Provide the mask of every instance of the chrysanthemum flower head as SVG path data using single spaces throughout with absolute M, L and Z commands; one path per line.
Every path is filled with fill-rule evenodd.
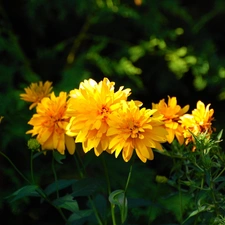
M 164 117 L 165 127 L 168 133 L 167 137 L 167 141 L 171 144 L 175 137 L 176 137 L 179 143 L 182 144 L 183 144 L 184 140 L 184 137 L 183 137 L 181 124 L 179 122 L 179 118 L 189 110 L 189 105 L 187 105 L 182 108 L 181 109 L 180 105 L 177 105 L 177 101 L 176 97 L 169 98 L 171 97 L 169 95 L 168 98 L 168 105 L 165 101 L 165 99 L 160 100 L 158 104 L 156 104 L 152 103 L 152 107 L 153 109 L 157 109 L 159 113 L 163 114 Z
M 66 116 L 67 102 L 67 92 L 61 92 L 57 98 L 53 91 L 50 97 L 44 97 L 38 105 L 36 109 L 37 113 L 32 116 L 31 120 L 27 123 L 33 126 L 33 129 L 26 132 L 28 134 L 32 134 L 32 136 L 37 135 L 37 140 L 41 145 L 43 150 L 53 150 L 55 149 L 63 155 L 65 151 L 65 146 L 66 146 L 70 154 L 73 154 L 75 150 L 75 144 L 73 138 L 69 137 L 65 134 L 66 127 L 68 124 L 70 117 Z
M 183 129 L 183 134 L 186 139 L 185 143 L 187 144 L 190 142 L 194 142 L 193 136 L 192 133 L 196 136 L 201 133 L 206 133 L 209 138 L 213 131 L 212 124 L 214 111 L 213 109 L 209 109 L 210 105 L 209 103 L 205 108 L 205 104 L 201 101 L 198 101 L 196 105 L 196 109 L 192 110 L 192 114 L 186 114 L 180 117 L 180 121 L 182 125 Z
M 134 101 L 126 102 L 128 101 L 122 101 L 121 106 L 118 110 L 109 115 L 109 122 L 108 120 L 109 127 L 107 132 L 107 136 L 111 137 L 109 148 L 110 153 L 114 153 L 117 158 L 121 151 L 124 161 L 129 161 L 132 156 L 134 149 L 138 157 L 144 162 L 148 160 L 152 160 L 154 157 L 152 149 L 153 148 L 160 150 L 162 150 L 162 146 L 161 143 L 165 142 L 167 133 L 163 125 L 163 115 L 156 113 L 158 111 L 144 108 L 140 108 Z
M 29 108 L 30 110 L 35 107 L 36 107 L 39 102 L 45 97 L 51 96 L 50 95 L 52 88 L 52 82 L 46 81 L 43 85 L 43 82 L 41 81 L 38 83 L 31 83 L 31 85 L 29 87 L 25 88 L 24 89 L 26 93 L 20 94 L 21 99 L 25 101 L 30 102 L 32 103 Z
M 95 154 L 98 156 L 105 150 L 108 148 L 109 142 L 109 138 L 106 134 L 108 127 L 108 117 L 111 113 L 119 108 L 121 100 L 126 100 L 130 93 L 130 89 L 124 89 L 121 86 L 118 91 L 114 90 L 115 82 L 110 82 L 108 78 L 104 78 L 103 80 L 98 83 L 92 79 L 86 80 L 80 83 L 79 89 L 75 89 L 70 92 L 70 98 L 68 104 L 67 115 L 71 116 L 71 120 L 67 127 L 67 135 L 76 137 L 75 142 L 81 142 L 85 153 L 89 151 L 94 147 Z

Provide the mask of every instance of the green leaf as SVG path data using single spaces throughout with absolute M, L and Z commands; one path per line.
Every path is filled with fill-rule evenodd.
M 225 181 L 225 176 L 220 176 L 215 179 L 214 178 L 214 182 L 221 182 Z
M 92 194 L 96 191 L 99 186 L 99 183 L 95 180 L 97 179 L 86 178 L 84 179 L 78 180 L 74 183 L 72 187 L 73 191 L 71 195 L 74 197 L 77 196 L 88 196 Z
M 66 195 L 64 196 L 59 198 L 53 201 L 53 204 L 58 207 L 66 209 L 72 212 L 76 212 L 80 209 L 79 208 L 77 201 L 72 198 L 74 197 L 70 195 Z
M 12 202 L 13 202 L 22 198 L 27 197 L 31 197 L 31 196 L 35 197 L 40 196 L 37 191 L 40 188 L 36 185 L 27 185 L 16 191 L 11 195 L 5 198 L 13 198 L 9 201 Z
M 181 196 L 181 193 L 177 192 L 176 192 L 174 193 L 173 193 L 164 198 L 160 199 L 159 203 L 160 202 L 162 206 L 168 210 L 173 213 L 177 220 L 180 222 L 182 221 L 182 216 L 186 209 L 188 208 L 191 201 L 193 197 L 192 196 L 188 194 L 184 194 L 184 192 Z
M 91 215 L 93 211 L 91 210 L 80 210 L 75 212 L 69 217 L 69 218 L 68 220 L 69 224 L 73 222 L 74 221 L 87 217 Z
M 128 205 L 127 198 L 126 198 L 124 190 L 116 190 L 112 192 L 109 196 L 109 200 L 111 204 L 116 205 L 119 207 L 121 215 L 121 222 L 124 223 L 127 217 Z
M 187 219 L 183 222 L 184 224 L 187 220 L 188 222 L 188 219 L 196 215 L 205 211 L 207 211 L 207 207 L 206 206 L 202 206 L 200 207 L 196 210 L 195 210 L 191 213 L 190 214 Z
M 108 199 L 106 199 L 104 194 L 98 194 L 92 197 L 94 198 L 90 199 L 93 201 L 93 203 L 89 200 L 88 205 L 91 209 L 92 208 L 92 204 L 95 203 L 93 204 L 95 205 L 98 212 L 101 218 L 107 218 L 108 210 Z
M 223 132 L 223 129 L 218 133 L 217 138 L 218 141 L 221 140 Z
M 58 152 L 59 151 L 53 151 L 53 156 L 56 161 L 61 164 L 63 164 L 61 160 L 65 159 L 66 157 L 66 155 L 63 155 Z
M 40 152 L 35 153 L 32 158 L 33 160 L 41 155 L 45 154 L 44 153 L 44 151 L 40 151 Z
M 61 190 L 70 186 L 76 182 L 76 180 L 74 179 L 69 180 L 61 179 L 63 180 L 59 180 L 47 186 L 45 190 L 44 190 L 46 195 L 49 195 L 57 191 Z

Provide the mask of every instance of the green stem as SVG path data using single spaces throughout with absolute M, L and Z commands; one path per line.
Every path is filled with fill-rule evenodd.
M 74 155 L 73 155 L 77 166 L 80 177 L 83 178 L 85 177 L 85 168 L 80 157 L 80 156 L 77 151 L 76 151 Z M 76 153 L 77 157 L 75 155 Z M 81 163 L 81 167 L 80 165 Z
M 55 160 L 53 155 L 55 150 L 51 153 L 53 153 L 52 156 L 52 169 L 56 185 L 56 192 L 57 198 L 59 198 L 59 194 L 58 181 L 57 174 L 55 168 Z M 67 219 L 64 214 L 61 208 L 59 208 L 53 204 L 52 203 L 49 199 L 48 202 L 48 203 L 55 207 L 58 211 L 66 223 L 67 221 Z
M 215 207 L 215 211 L 217 216 L 219 215 L 219 211 L 216 198 L 214 190 L 214 183 L 212 178 L 212 174 L 210 170 L 209 172 L 210 176 L 210 188 L 212 196 L 213 202 Z
M 96 218 L 99 224 L 100 225 L 104 225 L 100 217 L 97 209 L 93 201 L 89 195 L 88 198 L 92 207 L 93 210 Z
M 80 160 L 80 156 L 77 152 L 77 156 L 79 157 L 76 157 L 74 153 L 74 158 L 78 169 L 79 174 L 82 179 L 85 178 L 85 169 L 81 159 Z M 89 195 L 88 198 L 94 212 L 96 218 L 99 224 L 100 225 L 104 225 L 104 224 L 101 219 L 99 215 L 98 211 L 91 197 Z M 80 165 L 81 163 L 81 167 Z
M 115 205 L 113 204 L 111 204 L 111 212 L 113 225 L 116 225 L 115 210 Z
M 54 156 L 52 156 L 52 169 L 54 177 L 54 178 L 56 185 L 56 193 L 58 199 L 59 197 L 59 191 L 58 184 L 58 180 L 55 168 L 55 163 Z M 54 150 L 53 153 L 54 155 Z
M 0 151 L 0 154 L 4 157 L 5 157 L 15 170 L 19 173 L 22 178 L 30 184 L 32 183 L 19 171 L 19 170 L 15 165 L 4 153 Z
M 221 176 L 219 175 L 223 175 L 222 174 L 225 170 L 225 168 L 223 168 L 223 170 L 213 179 L 214 181 L 219 177 Z
M 43 190 L 39 187 L 41 189 L 37 190 L 39 189 L 36 190 L 43 199 L 44 199 L 58 211 L 62 217 L 65 222 L 67 222 L 67 220 L 63 213 L 61 209 L 52 204 L 52 203 L 45 194 Z M 27 183 L 31 184 L 33 183 L 29 181 L 19 170 L 15 165 L 4 153 L 0 151 L 0 154 L 5 158 L 6 158 L 11 165 L 19 174 Z
M 42 189 L 38 190 L 37 191 L 42 198 L 45 199 L 46 203 L 47 202 L 57 210 L 62 217 L 65 222 L 67 223 L 67 219 L 61 209 L 62 208 L 59 208 L 52 203 L 48 198 Z
M 112 194 L 111 193 L 111 188 L 110 181 L 109 177 L 108 170 L 105 160 L 104 156 L 102 153 L 102 157 L 101 157 L 104 169 L 106 180 L 107 183 L 108 195 Z M 111 203 L 110 202 L 111 211 L 112 221 L 113 225 L 116 225 L 115 210 L 115 205 Z
M 132 172 L 133 166 L 133 162 L 130 167 L 130 168 L 127 180 L 124 191 L 125 194 L 127 191 L 130 180 Z
M 33 169 L 33 151 L 31 151 L 30 165 L 31 171 L 31 175 L 32 183 L 35 184 L 34 174 Z
M 132 172 L 134 160 L 135 160 L 135 157 L 133 157 L 133 160 L 130 167 L 126 183 L 124 190 L 124 195 L 123 204 L 125 207 L 126 195 L 129 184 Z M 123 223 L 123 218 L 121 213 L 121 220 Z

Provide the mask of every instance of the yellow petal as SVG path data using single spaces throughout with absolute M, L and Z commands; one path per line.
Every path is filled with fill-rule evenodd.
M 73 155 L 75 151 L 75 147 L 76 147 L 74 138 L 72 137 L 68 137 L 70 136 L 65 135 L 65 142 L 67 150 L 68 150 L 69 154 Z

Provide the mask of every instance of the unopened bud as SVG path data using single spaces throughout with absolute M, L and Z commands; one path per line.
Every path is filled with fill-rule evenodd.
M 40 143 L 35 139 L 33 138 L 28 140 L 28 144 L 27 144 L 29 149 L 33 151 L 39 151 L 40 149 Z

